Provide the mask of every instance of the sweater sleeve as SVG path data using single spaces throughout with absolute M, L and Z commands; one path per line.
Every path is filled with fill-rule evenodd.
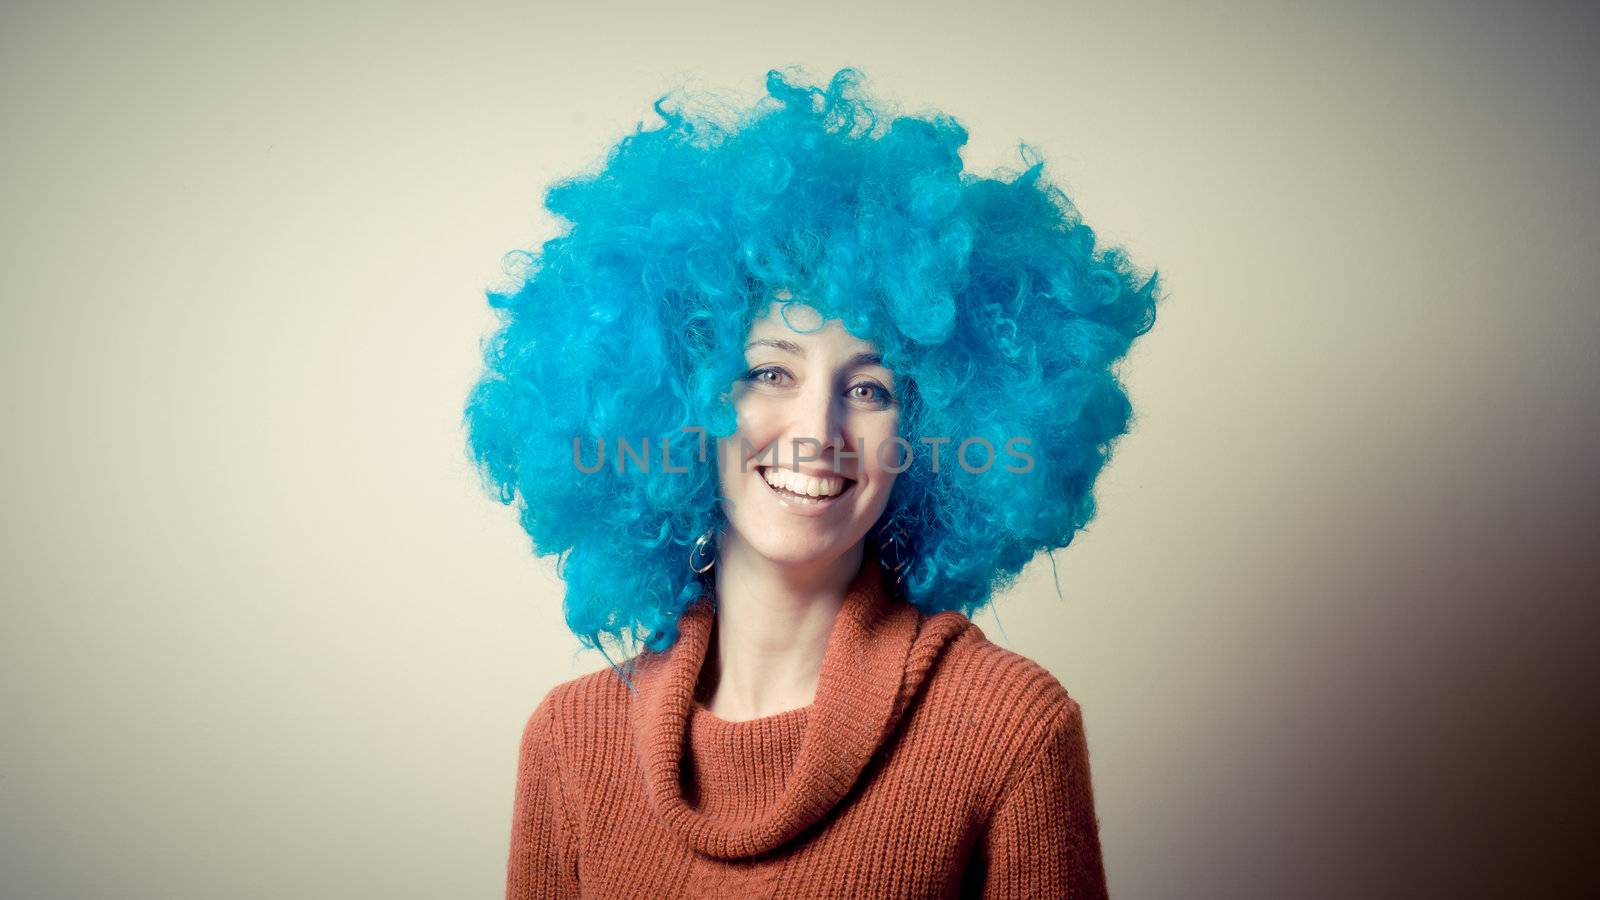
M 554 717 L 551 697 L 547 696 L 530 717 L 522 734 L 517 771 L 506 888 L 506 900 L 533 900 L 537 898 L 577 898 L 579 893 L 574 846 L 575 836 L 568 822 L 559 766 L 552 734 Z
M 1087 899 L 1108 897 L 1093 799 L 1087 742 L 1080 707 L 1070 702 L 1045 740 L 1004 791 L 983 840 L 984 866 L 982 898 Z

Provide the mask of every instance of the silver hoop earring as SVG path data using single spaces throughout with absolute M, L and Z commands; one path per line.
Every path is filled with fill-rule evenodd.
M 690 548 L 689 557 L 689 568 L 697 574 L 704 574 L 714 566 L 716 561 L 715 547 L 715 537 L 717 530 L 713 528 L 698 537 Z

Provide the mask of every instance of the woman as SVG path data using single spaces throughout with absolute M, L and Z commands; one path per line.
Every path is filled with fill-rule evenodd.
M 950 117 L 886 116 L 859 88 L 859 72 L 843 69 L 822 89 L 769 72 L 766 99 L 732 122 L 655 105 L 667 125 L 625 137 L 598 171 L 555 184 L 545 203 L 571 225 L 536 254 L 516 253 L 518 289 L 488 295 L 502 319 L 465 412 L 470 448 L 488 486 L 517 508 L 537 554 L 557 554 L 567 624 L 586 647 L 621 646 L 627 660 L 549 690 L 522 733 L 506 896 L 1095 897 L 1106 893 L 1082 710 L 1045 668 L 990 642 L 970 619 L 1038 553 L 1064 547 L 1095 513 L 1091 487 L 1131 414 L 1111 367 L 1153 323 L 1158 286 L 1097 240 L 1037 161 L 1008 181 L 962 173 L 965 130 Z

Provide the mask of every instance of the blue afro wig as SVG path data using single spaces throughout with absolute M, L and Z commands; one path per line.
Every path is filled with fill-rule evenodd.
M 703 444 L 734 434 L 737 422 L 729 391 L 745 373 L 744 336 L 782 288 L 876 346 L 904 392 L 899 434 L 915 449 L 928 449 L 922 438 L 951 437 L 939 466 L 930 452 L 911 453 L 886 510 L 908 535 L 912 564 L 902 585 L 906 598 L 927 614 L 954 608 L 970 616 L 1011 583 L 1037 552 L 1065 548 L 1095 515 L 1093 483 L 1131 421 L 1131 407 L 1112 367 L 1154 323 L 1158 277 L 1136 273 L 1121 250 L 1102 245 L 1026 143 L 1019 146 L 1025 170 L 987 179 L 962 171 L 966 128 L 947 115 L 893 115 L 863 92 L 860 71 L 846 68 L 821 89 L 771 70 L 760 102 L 729 117 L 656 100 L 661 127 L 639 127 L 611 148 L 599 170 L 557 181 L 545 193 L 545 206 L 567 223 L 535 252 L 513 251 L 504 261 L 516 287 L 487 292 L 499 326 L 483 344 L 484 370 L 464 407 L 468 449 L 486 488 L 504 504 L 515 504 L 536 555 L 554 555 L 566 585 L 565 620 L 582 645 L 605 652 L 602 637 L 662 651 L 678 638 L 677 618 L 705 586 L 687 562 L 695 538 L 724 523 L 716 468 Z M 953 450 L 969 437 L 1026 449 L 1032 468 L 952 464 Z M 645 465 L 577 466 L 620 438 L 649 450 Z

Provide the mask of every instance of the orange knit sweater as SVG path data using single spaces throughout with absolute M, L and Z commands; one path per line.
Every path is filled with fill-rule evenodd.
M 694 699 L 715 616 L 710 592 L 683 613 L 679 639 L 663 653 L 642 652 L 626 664 L 637 695 L 609 667 L 552 688 L 531 716 L 521 738 L 507 876 L 507 900 L 552 897 L 895 897 L 1097 898 L 1107 896 L 1081 708 L 1044 667 L 988 641 L 977 625 L 956 611 L 927 616 L 886 588 L 870 548 L 832 627 L 812 705 L 744 722 L 721 720 Z

